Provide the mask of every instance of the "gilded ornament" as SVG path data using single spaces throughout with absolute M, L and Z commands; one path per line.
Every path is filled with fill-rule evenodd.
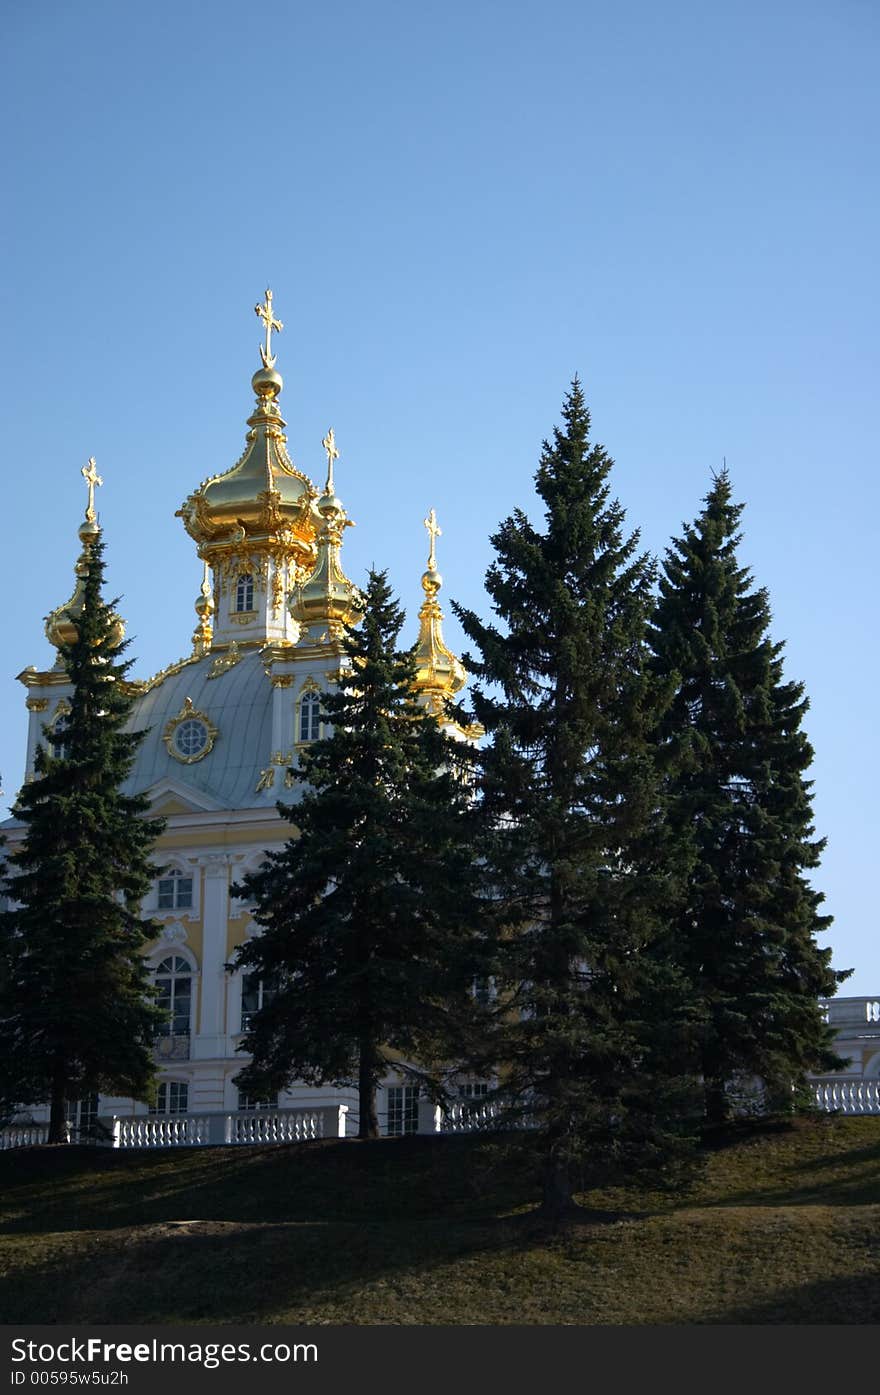
M 218 654 L 207 677 L 211 679 L 217 678 L 240 662 L 244 656 L 240 651 L 237 642 L 233 641 L 227 650 Z
M 42 698 L 30 697 L 26 699 L 26 707 L 29 711 L 38 712 L 45 711 L 48 707 L 50 701 L 46 698 Z
M 200 655 L 192 654 L 170 664 L 147 679 L 132 685 L 132 690 L 141 693 L 147 692 L 158 686 L 168 678 L 176 674 L 188 665 L 197 661 Z
M 261 771 L 255 790 L 256 794 L 274 786 L 276 766 L 271 765 Z

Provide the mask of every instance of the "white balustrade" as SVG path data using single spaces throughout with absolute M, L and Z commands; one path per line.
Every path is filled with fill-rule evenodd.
M 0 1149 L 6 1149 L 26 1147 L 44 1144 L 48 1141 L 49 1126 L 47 1122 L 42 1124 L 25 1124 L 19 1125 L 13 1124 L 0 1129 Z
M 812 1082 L 816 1105 L 821 1109 L 831 1112 L 836 1111 L 846 1114 L 880 1115 L 880 1079 L 864 1079 L 839 1077 Z

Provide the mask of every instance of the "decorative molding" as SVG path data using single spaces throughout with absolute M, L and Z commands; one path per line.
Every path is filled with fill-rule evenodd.
M 187 933 L 185 928 L 179 920 L 172 920 L 163 926 L 161 934 L 162 940 L 170 944 L 181 944 L 187 940 Z
M 40 712 L 47 710 L 49 703 L 49 698 L 42 698 L 30 697 L 26 699 L 26 706 L 29 711 Z

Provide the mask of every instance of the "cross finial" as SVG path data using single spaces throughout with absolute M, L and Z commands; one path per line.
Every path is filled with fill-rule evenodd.
M 430 547 L 428 563 L 428 567 L 431 571 L 436 569 L 436 559 L 435 554 L 436 538 L 442 535 L 442 531 L 437 523 L 435 508 L 432 507 L 428 516 L 423 521 L 430 537 Z
M 284 329 L 282 322 L 274 317 L 272 310 L 272 291 L 267 288 L 265 295 L 265 303 L 255 305 L 255 313 L 264 321 L 266 332 L 266 338 L 265 349 L 261 344 L 260 353 L 264 368 L 273 368 L 277 357 L 271 354 L 271 337 L 273 330 L 279 332 Z
M 339 458 L 339 453 L 335 443 L 334 428 L 330 427 L 327 434 L 322 440 L 322 444 L 328 459 L 328 469 L 327 482 L 325 488 L 325 493 L 332 494 L 334 491 L 333 468 L 334 461 Z
M 90 457 L 87 465 L 82 467 L 81 472 L 87 483 L 89 494 L 85 517 L 88 522 L 96 522 L 96 512 L 94 506 L 94 494 L 95 486 L 101 486 L 104 482 L 98 474 L 94 457 Z

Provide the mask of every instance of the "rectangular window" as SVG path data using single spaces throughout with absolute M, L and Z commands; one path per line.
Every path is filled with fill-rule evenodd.
M 472 1081 L 463 1083 L 459 1088 L 459 1097 L 465 1099 L 478 1099 L 483 1098 L 488 1094 L 489 1086 L 487 1082 L 483 1081 Z
M 389 1135 L 416 1134 L 418 1129 L 418 1106 L 419 1088 L 414 1086 L 393 1086 L 388 1088 L 388 1102 L 387 1131 Z
M 184 877 L 180 872 L 174 872 L 170 876 L 158 879 L 157 908 L 163 910 L 191 908 L 193 903 L 193 877 Z
M 241 1031 L 245 1032 L 249 1030 L 253 1016 L 274 999 L 277 990 L 274 981 L 270 979 L 264 980 L 254 973 L 245 973 L 242 980 Z
M 278 1108 L 278 1097 L 277 1093 L 273 1096 L 260 1099 L 240 1091 L 238 1095 L 238 1102 L 237 1107 L 239 1111 L 252 1111 L 273 1110 Z
M 98 1115 L 98 1094 L 94 1093 L 75 1101 L 69 1101 L 67 1107 L 67 1121 L 74 1132 L 88 1133 L 95 1123 Z

